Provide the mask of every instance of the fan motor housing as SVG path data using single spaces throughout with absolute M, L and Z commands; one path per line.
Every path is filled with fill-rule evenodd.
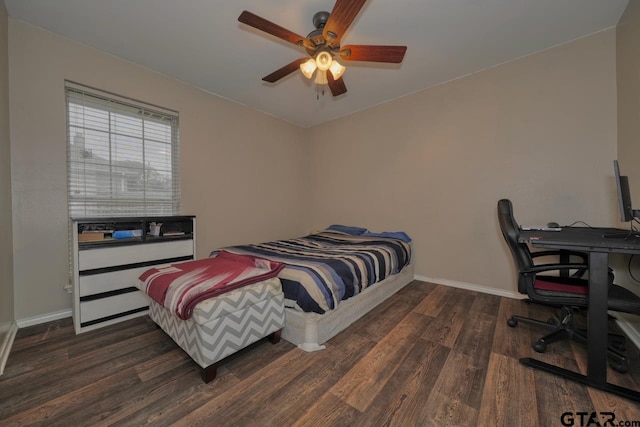
M 312 19 L 313 26 L 317 29 L 322 29 L 325 25 L 328 20 L 330 13 L 326 11 L 322 11 L 315 13 Z
M 313 24 L 316 29 L 312 31 L 307 35 L 307 39 L 311 40 L 316 47 L 324 46 L 327 43 L 323 35 L 323 29 L 330 15 L 330 13 L 326 11 L 321 11 L 316 13 L 315 13 L 312 19 Z M 316 51 L 311 49 L 306 49 L 309 55 L 313 56 Z

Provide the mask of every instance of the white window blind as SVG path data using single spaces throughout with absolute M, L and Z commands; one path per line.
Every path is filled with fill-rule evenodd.
M 143 215 L 178 215 L 180 208 L 179 155 L 178 132 L 178 115 L 174 112 L 71 83 L 66 81 L 69 211 L 71 217 L 130 216 Z

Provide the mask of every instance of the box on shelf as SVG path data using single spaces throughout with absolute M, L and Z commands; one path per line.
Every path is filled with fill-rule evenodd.
M 78 235 L 78 241 L 81 242 L 99 241 L 104 239 L 105 232 L 89 231 L 85 231 Z

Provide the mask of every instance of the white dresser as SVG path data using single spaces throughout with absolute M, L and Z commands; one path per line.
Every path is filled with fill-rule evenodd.
M 84 332 L 147 314 L 149 303 L 146 295 L 136 288 L 138 276 L 150 267 L 182 261 L 192 260 L 195 256 L 195 216 L 148 217 L 73 218 L 72 222 L 73 276 L 73 318 L 76 333 Z

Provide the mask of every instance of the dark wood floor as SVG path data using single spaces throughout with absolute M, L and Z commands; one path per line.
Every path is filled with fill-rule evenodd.
M 0 425 L 92 426 L 127 425 L 287 426 L 291 425 L 346 426 L 551 426 L 560 425 L 563 412 L 615 412 L 617 421 L 640 421 L 640 404 L 520 366 L 518 358 L 530 355 L 575 370 L 585 370 L 585 349 L 581 344 L 566 342 L 553 344 L 543 356 L 532 351 L 531 343 L 541 332 L 522 324 L 513 330 L 505 324 L 510 313 L 547 319 L 552 310 L 515 300 L 415 281 L 331 341 L 323 352 L 305 353 L 284 340 L 274 346 L 265 339 L 232 356 L 219 366 L 217 379 L 208 384 L 201 383 L 198 366 L 146 317 L 75 336 L 70 318 L 19 330 L 0 383 Z M 622 375 L 609 370 L 609 381 L 640 390 L 640 356 L 632 345 L 630 373 Z

